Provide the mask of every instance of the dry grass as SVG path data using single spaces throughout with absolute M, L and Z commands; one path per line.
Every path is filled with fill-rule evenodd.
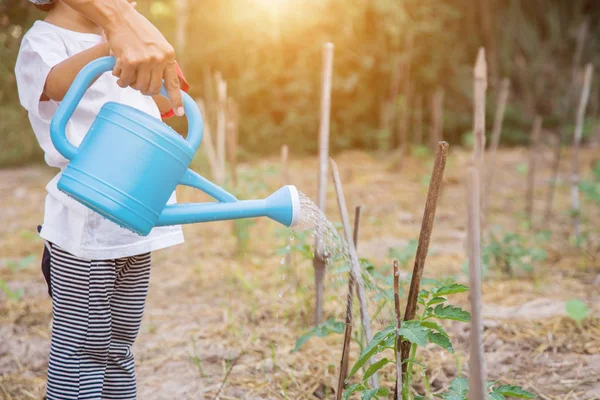
M 225 222 L 185 226 L 186 244 L 156 253 L 147 310 L 136 347 L 139 399 L 212 399 L 220 389 L 219 399 L 315 399 L 315 393 L 336 387 L 342 335 L 311 339 L 299 352 L 291 353 L 297 338 L 308 328 L 312 319 L 314 285 L 311 264 L 296 257 L 295 267 L 287 272 L 275 252 L 284 242 L 274 234 L 278 228 L 272 221 L 262 220 L 251 228 L 251 245 L 247 254 L 236 259 L 231 223 Z M 489 378 L 519 384 L 547 399 L 600 399 L 600 289 L 591 283 L 600 272 L 594 251 L 584 255 L 569 242 L 568 188 L 566 171 L 557 193 L 555 210 L 561 210 L 552 222 L 553 238 L 546 246 L 550 253 L 549 260 L 537 266 L 534 274 L 511 279 L 498 278 L 484 281 L 484 331 Z M 40 399 L 43 392 L 49 341 L 50 304 L 38 266 L 43 244 L 33 233 L 42 216 L 44 186 L 54 172 L 39 166 L 25 169 L 0 171 L 0 202 L 2 206 L 0 232 L 0 277 L 12 288 L 24 288 L 24 297 L 14 305 L 0 292 L 0 399 Z M 383 272 L 391 274 L 391 260 L 387 257 L 388 248 L 402 246 L 410 239 L 417 239 L 427 188 L 423 182 L 431 170 L 431 159 L 406 159 L 401 172 L 394 171 L 395 156 L 351 152 L 336 157 L 349 207 L 364 205 L 358 254 L 372 260 Z M 463 272 L 465 227 L 464 169 L 470 154 L 451 148 L 425 272 L 426 277 L 454 276 L 465 282 Z M 517 216 L 525 207 L 525 176 L 516 172 L 516 166 L 527 159 L 526 150 L 499 151 L 495 179 L 499 187 L 490 198 L 488 223 L 527 233 Z M 465 324 L 450 324 L 446 327 L 454 334 L 455 356 L 429 347 L 418 354 L 428 365 L 427 373 L 433 392 L 443 389 L 462 367 L 466 369 L 468 328 Z M 317 158 L 294 159 L 292 153 L 289 168 L 290 182 L 315 199 Z M 327 275 L 324 316 L 344 319 L 346 276 Z M 564 315 L 564 301 L 573 298 L 579 298 L 590 306 L 593 317 L 586 320 L 580 329 Z M 540 166 L 533 209 L 542 214 L 547 166 Z M 241 175 L 266 171 L 278 163 L 276 159 L 241 166 Z M 200 201 L 206 198 L 191 188 L 179 188 L 180 201 Z M 34 254 L 36 258 L 31 264 L 13 272 L 7 262 Z M 584 211 L 589 221 L 583 225 L 593 229 L 600 220 L 596 209 L 584 204 Z M 281 183 L 277 173 L 264 173 L 262 178 L 272 191 Z M 380 381 L 391 388 L 395 373 L 391 365 L 380 377 Z M 393 305 L 375 323 L 376 330 L 393 318 Z M 328 214 L 337 219 L 332 187 L 328 196 Z M 589 166 L 594 153 L 585 151 L 581 153 L 583 166 Z M 459 296 L 457 302 L 467 307 L 467 296 Z M 358 354 L 354 342 L 351 349 L 351 362 Z

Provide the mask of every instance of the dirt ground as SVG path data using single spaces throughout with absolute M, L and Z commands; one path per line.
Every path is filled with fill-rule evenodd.
M 296 255 L 293 269 L 285 269 L 277 252 L 285 243 L 275 222 L 261 219 L 251 226 L 247 252 L 236 257 L 236 241 L 230 221 L 185 226 L 186 244 L 155 253 L 150 292 L 141 331 L 135 347 L 139 399 L 300 399 L 333 398 L 331 387 L 335 389 L 343 335 L 313 338 L 297 352 L 291 353 L 297 338 L 311 326 L 314 306 L 312 264 Z M 549 258 L 534 265 L 533 272 L 517 272 L 513 278 L 490 273 L 484 282 L 485 354 L 489 379 L 520 385 L 544 399 L 600 399 L 600 263 L 597 258 L 600 212 L 594 204 L 583 201 L 584 229 L 590 232 L 590 245 L 577 249 L 570 237 L 568 162 L 563 162 L 555 203 L 555 216 L 550 220 L 543 218 L 549 167 L 537 169 L 533 227 L 548 226 L 553 235 L 544 245 Z M 0 399 L 39 399 L 43 396 L 49 347 L 51 307 L 39 265 L 43 244 L 34 232 L 43 215 L 44 186 L 56 171 L 40 166 L 0 171 L 0 277 L 12 291 L 23 289 L 23 295 L 15 303 L 0 289 Z M 433 156 L 409 157 L 398 169 L 395 155 L 348 152 L 337 156 L 348 206 L 364 205 L 358 254 L 371 260 L 382 274 L 390 274 L 389 247 L 401 247 L 418 236 Z M 463 271 L 466 215 L 464 179 L 469 153 L 451 148 L 425 273 L 430 278 L 453 276 L 461 282 L 468 281 Z M 526 149 L 501 150 L 495 170 L 495 185 L 487 203 L 486 226 L 501 225 L 504 231 L 516 231 L 530 238 L 537 230 L 524 225 L 526 178 L 521 166 L 527 159 Z M 418 358 L 429 365 L 427 372 L 433 394 L 440 391 L 461 371 L 468 374 L 468 324 L 447 324 L 456 350 L 454 355 L 433 347 L 419 350 Z M 241 181 L 264 182 L 267 188 L 255 189 L 254 197 L 273 190 L 282 184 L 277 158 L 241 167 Z M 290 182 L 315 199 L 317 158 L 293 159 L 290 164 Z M 345 276 L 328 274 L 325 315 L 343 320 Z M 565 314 L 565 301 L 575 298 L 585 301 L 591 312 L 580 327 Z M 179 188 L 179 201 L 203 201 L 207 198 L 191 188 Z M 328 217 L 339 221 L 333 189 L 328 194 Z M 582 158 L 587 174 L 596 151 L 586 150 Z M 391 388 L 393 369 L 386 369 L 379 380 Z M 392 315 L 384 313 L 374 322 L 374 330 L 382 328 Z M 456 303 L 468 309 L 468 296 L 457 295 Z M 354 359 L 358 351 L 354 343 L 350 353 Z

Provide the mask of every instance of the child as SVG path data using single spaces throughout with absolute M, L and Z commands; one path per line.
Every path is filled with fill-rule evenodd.
M 44 258 L 50 262 L 48 285 L 53 304 L 53 320 L 47 391 L 47 399 L 136 399 L 136 386 L 132 346 L 140 328 L 148 286 L 152 251 L 183 243 L 183 234 L 180 226 L 155 228 L 148 236 L 143 237 L 123 229 L 65 195 L 56 188 L 60 173 L 47 184 L 44 219 L 40 235 L 45 241 L 49 250 Z M 92 60 L 109 55 L 110 51 L 99 26 L 62 2 L 54 0 L 29 0 L 48 13 L 44 21 L 37 21 L 23 38 L 15 69 L 20 101 L 25 108 L 48 165 L 63 169 L 68 163 L 53 146 L 49 130 L 52 117 L 78 72 Z M 117 85 L 117 79 L 109 72 L 100 76 L 88 89 L 67 126 L 67 137 L 75 146 L 79 145 L 103 104 L 110 100 L 135 107 L 157 118 L 163 113 L 172 114 L 168 101 L 162 97 L 148 97 L 131 88 L 122 88 Z M 176 202 L 174 193 L 168 203 Z M 182 87 L 188 85 L 183 79 Z

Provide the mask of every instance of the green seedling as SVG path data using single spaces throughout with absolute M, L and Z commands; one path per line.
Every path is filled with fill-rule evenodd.
M 296 345 L 292 352 L 298 351 L 310 338 L 315 337 L 325 337 L 331 334 L 343 334 L 345 327 L 345 322 L 337 321 L 331 318 L 325 322 L 313 328 L 307 332 L 303 335 L 297 340 Z
M 513 276 L 515 272 L 519 270 L 529 273 L 533 272 L 535 263 L 543 261 L 547 259 L 547 252 L 538 245 L 548 238 L 548 232 L 544 233 L 533 238 L 534 244 L 531 239 L 516 233 L 502 233 L 498 236 L 490 232 L 489 241 L 482 247 L 483 274 L 485 275 L 490 268 L 494 268 L 509 276 Z
M 257 223 L 254 219 L 238 219 L 234 221 L 234 234 L 237 240 L 236 251 L 236 256 L 241 257 L 247 252 L 250 238 L 250 228 Z
M 29 267 L 35 262 L 36 258 L 36 256 L 32 255 L 28 255 L 30 256 L 23 257 L 17 260 L 11 260 L 7 262 L 7 266 L 12 272 L 16 272 L 25 269 Z
M 532 399 L 536 397 L 536 394 L 523 390 L 520 386 L 510 385 L 499 385 L 495 382 L 487 382 L 488 400 L 505 400 L 508 398 L 515 398 Z M 466 378 L 462 377 L 456 377 L 450 384 L 448 391 L 440 394 L 436 394 L 435 397 L 447 400 L 468 400 L 468 382 Z
M 396 357 L 397 339 L 411 343 L 409 359 L 407 361 L 407 371 L 403 379 L 402 398 L 408 400 L 411 392 L 413 368 L 415 363 L 422 365 L 425 370 L 426 366 L 416 361 L 416 352 L 418 347 L 425 347 L 428 342 L 437 345 L 451 353 L 454 351 L 448 334 L 438 321 L 445 320 L 452 320 L 464 322 L 470 322 L 470 314 L 466 311 L 449 304 L 446 296 L 467 291 L 468 287 L 451 281 L 437 282 L 428 290 L 422 289 L 419 295 L 417 320 L 403 321 L 398 329 L 395 324 L 391 324 L 375 335 L 372 340 L 362 351 L 358 359 L 349 373 L 348 378 L 353 376 L 374 356 L 384 352 L 391 352 L 390 356 L 381 359 L 370 366 L 363 375 L 362 381 L 349 386 L 344 393 L 343 398 L 347 399 L 354 393 L 361 393 L 362 398 L 375 399 L 384 398 L 389 395 L 389 390 L 382 388 L 369 388 L 369 378 L 378 371 L 388 364 L 395 363 Z
M 16 304 L 20 301 L 24 294 L 23 289 L 20 288 L 13 290 L 10 289 L 4 280 L 0 280 L 0 287 L 7 297 L 12 303 Z
M 567 301 L 565 307 L 567 315 L 577 323 L 577 325 L 581 327 L 581 324 L 588 314 L 589 310 L 586 304 L 580 300 L 576 299 L 572 299 Z
M 196 343 L 195 339 L 192 336 L 192 353 L 188 352 L 188 356 L 190 359 L 194 364 L 198 370 L 201 377 L 206 378 L 207 376 L 203 370 L 200 357 L 197 350 Z

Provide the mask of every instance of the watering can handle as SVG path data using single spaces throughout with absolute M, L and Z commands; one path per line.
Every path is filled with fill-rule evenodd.
M 100 58 L 91 62 L 79 72 L 58 108 L 51 122 L 50 130 L 52 142 L 56 148 L 66 159 L 70 160 L 76 156 L 78 149 L 67 140 L 66 133 L 66 127 L 68 122 L 83 96 L 85 92 L 95 79 L 103 73 L 111 70 L 115 67 L 116 59 L 112 56 Z M 194 100 L 186 93 L 182 91 L 184 108 L 188 121 L 188 127 L 187 142 L 195 151 L 199 145 L 202 139 L 203 127 L 203 120 L 199 110 Z M 160 92 L 166 96 L 166 92 L 164 85 Z

